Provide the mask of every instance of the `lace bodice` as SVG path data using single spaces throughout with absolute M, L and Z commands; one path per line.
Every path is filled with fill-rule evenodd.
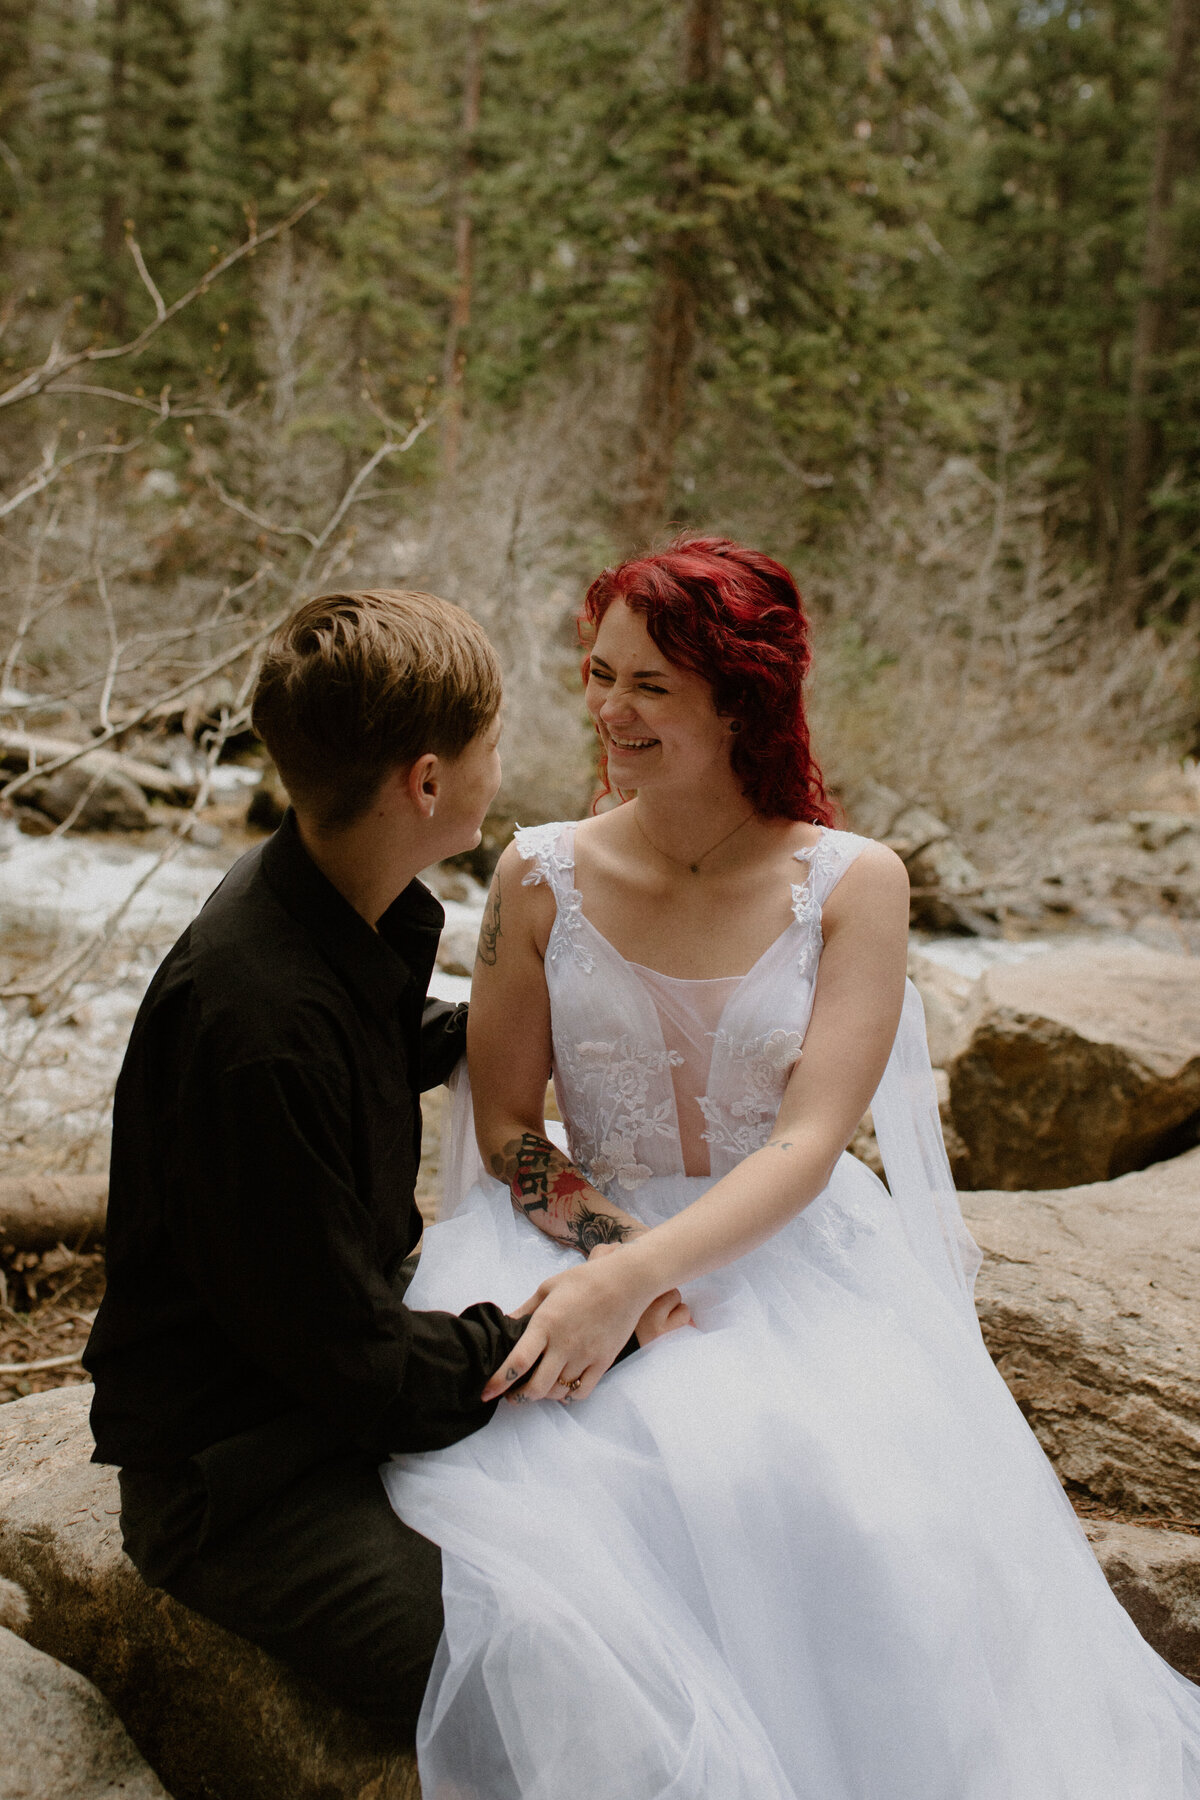
M 551 1004 L 555 1083 L 573 1158 L 595 1186 L 622 1205 L 651 1177 L 684 1174 L 680 1106 L 690 1098 L 702 1113 L 712 1175 L 722 1175 L 768 1140 L 790 1072 L 800 1056 L 811 1010 L 821 944 L 821 908 L 834 886 L 868 841 L 854 834 L 824 828 L 816 845 L 795 854 L 805 878 L 792 884 L 792 922 L 742 978 L 727 983 L 671 982 L 675 989 L 722 988 L 712 1028 L 682 1033 L 660 990 L 664 978 L 625 960 L 586 918 L 574 879 L 574 824 L 553 824 L 517 830 L 516 848 L 530 866 L 524 881 L 550 885 L 557 909 L 544 960 Z

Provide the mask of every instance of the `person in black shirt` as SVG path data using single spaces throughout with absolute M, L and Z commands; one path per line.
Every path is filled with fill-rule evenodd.
M 424 594 L 382 591 L 324 596 L 305 604 L 269 644 L 252 713 L 294 803 L 277 834 L 238 862 L 160 967 L 138 1014 L 116 1090 L 107 1231 L 108 1285 L 84 1358 L 95 1384 L 92 1419 L 97 1461 L 119 1464 L 125 1548 L 148 1581 L 273 1652 L 365 1714 L 393 1726 L 411 1726 L 441 1627 L 439 1553 L 391 1512 L 377 1470 L 388 1452 L 443 1447 L 480 1428 L 494 1409 L 480 1394 L 526 1326 L 482 1299 L 461 1315 L 409 1312 L 403 1298 L 422 1224 L 413 1199 L 421 1139 L 419 1092 L 445 1079 L 464 1049 L 466 1010 L 426 1000 L 443 911 L 415 873 L 474 844 L 498 783 L 499 668 L 480 628 L 461 610 Z

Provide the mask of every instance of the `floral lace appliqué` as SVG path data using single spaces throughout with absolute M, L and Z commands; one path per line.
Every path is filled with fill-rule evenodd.
M 677 1133 L 673 1099 L 651 1102 L 651 1083 L 684 1060 L 678 1053 L 651 1046 L 626 1035 L 610 1041 L 584 1040 L 575 1045 L 556 1045 L 556 1057 L 574 1092 L 587 1095 L 579 1117 L 586 1118 L 588 1129 L 582 1129 L 578 1118 L 570 1136 L 573 1156 L 590 1180 L 605 1193 L 615 1184 L 628 1193 L 643 1185 L 655 1172 L 640 1160 L 640 1143 L 651 1138 L 674 1139 Z
M 795 853 L 795 859 L 807 864 L 809 873 L 806 883 L 791 885 L 793 918 L 802 929 L 797 967 L 801 980 L 812 976 L 823 946 L 822 909 L 824 899 L 836 884 L 840 866 L 853 860 L 862 842 L 850 834 L 825 829 L 816 844 Z
M 797 967 L 800 978 L 805 979 L 812 974 L 823 946 L 820 896 L 823 880 L 837 860 L 835 848 L 828 832 L 824 832 L 816 844 L 796 853 L 796 859 L 808 865 L 808 880 L 801 884 L 791 883 L 792 910 L 795 921 L 802 929 Z
M 549 885 L 556 900 L 556 919 L 547 948 L 547 960 L 553 965 L 566 955 L 585 973 L 593 972 L 594 959 L 585 944 L 581 893 L 575 888 L 573 855 L 559 847 L 563 834 L 561 826 L 554 824 L 547 826 L 517 828 L 514 838 L 519 854 L 534 865 L 522 878 L 522 885 Z
M 704 1095 L 698 1101 L 710 1129 L 701 1135 L 710 1145 L 741 1158 L 765 1145 L 777 1115 L 788 1075 L 802 1054 L 803 1038 L 801 1032 L 778 1029 L 753 1039 L 739 1040 L 722 1029 L 713 1034 L 716 1052 L 723 1053 L 733 1066 L 729 1085 L 739 1090 L 734 1099 L 718 1101 Z

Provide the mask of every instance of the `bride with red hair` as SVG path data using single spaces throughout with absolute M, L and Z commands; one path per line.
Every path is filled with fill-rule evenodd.
M 417 1745 L 425 1800 L 1200 1800 L 1200 1693 L 1151 1652 L 1112 1595 L 1047 1461 L 985 1351 L 971 1301 L 978 1253 L 963 1225 L 942 1143 L 919 998 L 905 979 L 908 897 L 904 867 L 888 848 L 836 828 L 804 717 L 809 635 L 797 587 L 779 562 L 720 538 L 700 538 L 625 562 L 593 583 L 583 608 L 586 696 L 614 806 L 584 821 L 521 829 L 499 863 L 480 940 L 470 1019 L 470 1085 L 458 1082 L 442 1220 L 428 1231 L 409 1305 L 457 1311 L 484 1296 L 533 1316 L 514 1354 L 484 1392 L 509 1397 L 485 1429 L 446 1450 L 393 1459 L 383 1477 L 396 1512 L 443 1549 L 445 1628 L 423 1709 Z M 887 1185 L 845 1150 L 869 1104 Z M 544 1117 L 551 1074 L 566 1135 Z

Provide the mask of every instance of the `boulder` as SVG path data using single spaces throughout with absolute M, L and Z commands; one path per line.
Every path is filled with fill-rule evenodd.
M 120 770 L 88 768 L 86 758 L 30 783 L 19 797 L 60 825 L 69 820 L 76 829 L 144 831 L 151 823 L 151 815 L 141 787 Z
M 479 933 L 479 914 L 472 911 L 469 916 L 467 907 L 446 903 L 447 921 L 440 938 L 436 954 L 437 966 L 449 974 L 468 978 L 472 976 Z
M 980 979 L 980 1009 L 969 1042 L 950 1066 L 952 1121 L 970 1156 L 970 1184 L 976 1188 L 1050 1189 L 1105 1180 L 1148 1165 L 1196 1141 L 1195 1121 L 1200 1110 L 1200 959 L 1140 949 L 1088 946 L 991 967 Z
M 977 1008 L 978 978 L 948 967 L 923 952 L 919 945 L 911 944 L 908 955 L 908 974 L 922 998 L 930 1057 L 935 1068 L 947 1069 L 968 1044 Z
M 246 812 L 246 824 L 267 833 L 274 832 L 282 822 L 288 806 L 288 797 L 273 764 L 268 764 L 264 769 L 262 780 L 251 792 Z
M 1146 1639 L 1179 1673 L 1200 1684 L 1200 1536 L 1124 1522 L 1084 1519 L 1085 1530 L 1113 1591 Z
M 78 1673 L 27 1644 L 7 1629 L 0 1628 L 0 1739 L 4 1747 L 0 1762 L 0 1800 L 169 1800 L 165 1790 L 134 1745 L 115 1713 L 95 1687 Z
M 963 1193 L 966 1222 L 985 1252 L 977 1287 L 977 1308 L 989 1351 L 1065 1485 L 1117 1510 L 1200 1523 L 1200 1360 L 1197 1356 L 1197 1320 L 1200 1316 L 1200 1148 L 1165 1163 L 1107 1182 L 1056 1191 Z
M 848 817 L 854 830 L 887 843 L 905 862 L 912 886 L 911 923 L 924 929 L 988 936 L 998 936 L 998 911 L 994 898 L 984 893 L 981 875 L 954 840 L 949 826 L 933 812 L 912 802 L 870 777 L 846 796 Z
M 32 1605 L 29 1643 L 90 1679 L 111 1704 L 141 1751 L 178 1800 L 421 1800 L 413 1756 L 250 1645 L 146 1586 L 122 1552 L 116 1472 L 90 1463 L 89 1387 L 65 1387 L 0 1406 L 0 1574 L 23 1584 Z

